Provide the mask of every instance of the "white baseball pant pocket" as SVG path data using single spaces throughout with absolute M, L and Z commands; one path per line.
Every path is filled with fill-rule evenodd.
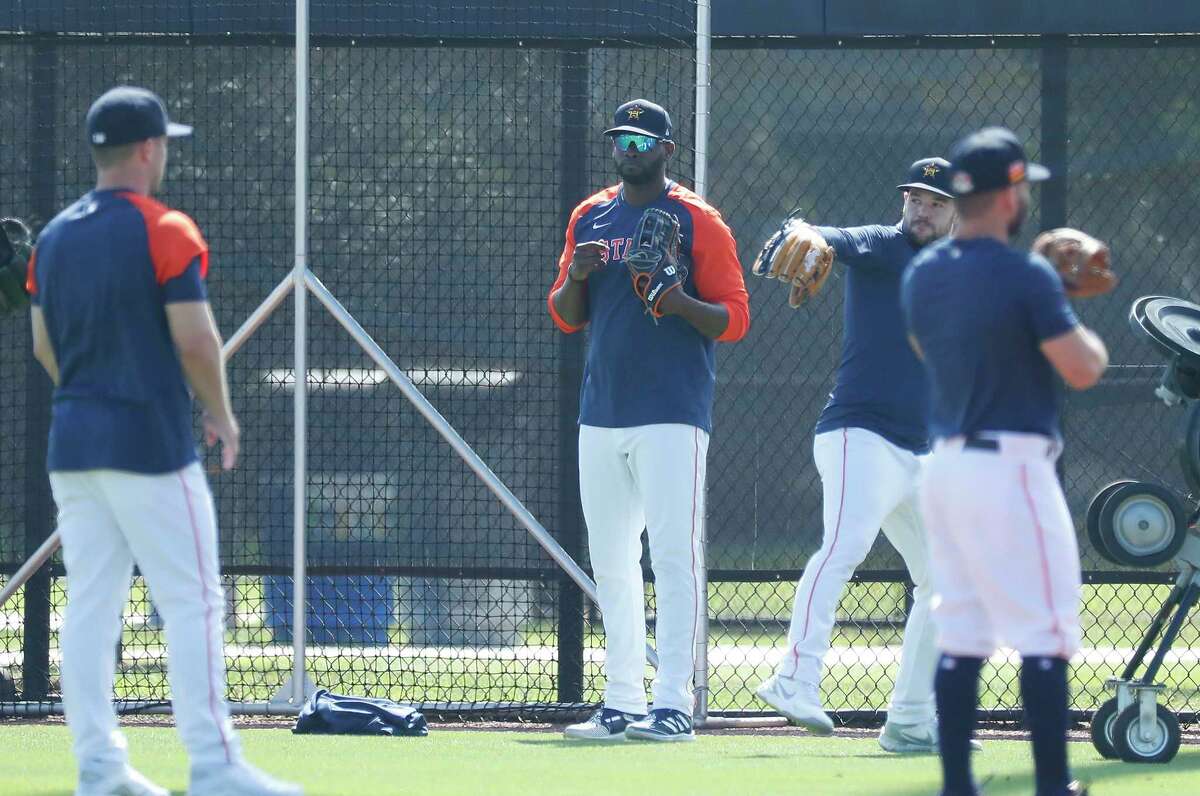
M 117 644 L 122 631 L 122 614 L 129 597 L 133 556 L 92 472 L 51 472 L 49 478 L 58 513 L 58 523 L 67 577 L 67 601 L 61 637 L 61 682 L 65 716 L 73 738 L 73 751 L 81 769 L 100 770 L 119 767 L 127 762 L 126 744 L 112 703 Z

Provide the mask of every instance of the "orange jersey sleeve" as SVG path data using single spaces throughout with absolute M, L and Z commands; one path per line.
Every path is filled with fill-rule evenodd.
M 193 260 L 200 258 L 200 278 L 206 278 L 208 269 L 208 247 L 194 221 L 184 213 L 168 208 L 154 200 L 138 194 L 127 193 L 122 195 L 140 210 L 146 222 L 150 254 L 154 267 L 157 282 L 161 285 L 183 274 Z
M 568 334 L 577 332 L 585 328 L 586 323 L 579 326 L 572 326 L 561 317 L 554 305 L 553 294 L 565 283 L 576 243 L 574 232 L 576 225 L 582 216 L 598 204 L 612 199 L 616 194 L 618 189 L 614 186 L 594 194 L 576 206 L 571 215 L 566 229 L 564 246 L 559 258 L 556 277 L 547 296 L 547 304 L 551 317 L 558 328 Z
M 566 282 L 568 269 L 572 260 L 575 244 L 574 229 L 579 219 L 590 205 L 587 201 L 577 206 L 572 213 L 566 229 L 564 246 L 559 258 L 556 276 L 547 297 L 547 305 L 552 319 L 556 326 L 562 331 L 569 334 L 580 331 L 586 325 L 574 326 L 566 322 L 558 312 L 554 304 L 553 297 L 555 293 Z
M 35 266 L 37 253 L 35 248 L 27 264 L 27 276 L 25 286 L 26 292 L 31 296 L 37 296 L 37 286 Z
M 685 202 L 693 222 L 692 258 L 694 265 L 694 282 L 700 298 L 707 302 L 721 304 L 726 308 L 729 318 L 727 328 L 716 340 L 723 342 L 733 342 L 742 339 L 748 331 L 750 323 L 748 292 L 745 287 L 742 266 L 738 258 L 735 239 L 730 229 L 715 209 L 697 200 Z

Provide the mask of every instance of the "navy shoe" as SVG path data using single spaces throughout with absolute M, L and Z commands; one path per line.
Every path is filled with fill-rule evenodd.
M 573 740 L 600 741 L 623 741 L 625 737 L 625 730 L 634 721 L 644 718 L 644 715 L 627 713 L 611 708 L 603 707 L 598 710 L 588 719 L 583 722 L 567 726 L 564 730 L 564 737 Z
M 655 741 L 676 742 L 695 741 L 692 718 L 681 711 L 663 708 L 653 710 L 644 718 L 629 724 L 625 731 L 626 737 L 631 739 Z

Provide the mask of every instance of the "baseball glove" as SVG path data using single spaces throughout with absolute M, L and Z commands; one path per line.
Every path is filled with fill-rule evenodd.
M 24 222 L 14 218 L 2 218 L 0 222 L 0 315 L 17 311 L 28 305 L 29 298 L 25 291 L 26 273 L 26 266 L 33 248 L 32 234 Z
M 789 217 L 775 234 L 766 242 L 751 269 L 753 274 L 790 283 L 789 305 L 793 308 L 799 308 L 819 292 L 831 272 L 835 252 L 814 227 L 797 218 Z
M 1110 251 L 1104 243 L 1082 231 L 1070 228 L 1057 228 L 1041 233 L 1034 241 L 1032 251 L 1048 259 L 1059 274 L 1069 296 L 1083 298 L 1100 295 L 1111 291 L 1118 282 L 1118 277 L 1110 268 Z
M 680 228 L 678 220 L 667 211 L 651 207 L 644 212 L 636 228 L 631 246 L 624 260 L 631 277 L 634 291 L 645 307 L 645 311 L 656 320 L 664 315 L 660 309 L 664 297 L 672 291 L 681 287 L 687 272 L 679 263 Z

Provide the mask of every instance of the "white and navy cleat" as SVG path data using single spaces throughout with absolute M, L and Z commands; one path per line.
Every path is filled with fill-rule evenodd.
M 630 724 L 624 732 L 628 739 L 664 742 L 685 742 L 694 741 L 696 737 L 693 730 L 693 723 L 691 717 L 682 711 L 666 708 L 653 710 L 644 718 Z
M 625 730 L 633 722 L 644 718 L 644 714 L 627 713 L 612 708 L 602 707 L 586 720 L 566 727 L 563 733 L 565 738 L 573 740 L 604 742 L 625 740 Z

